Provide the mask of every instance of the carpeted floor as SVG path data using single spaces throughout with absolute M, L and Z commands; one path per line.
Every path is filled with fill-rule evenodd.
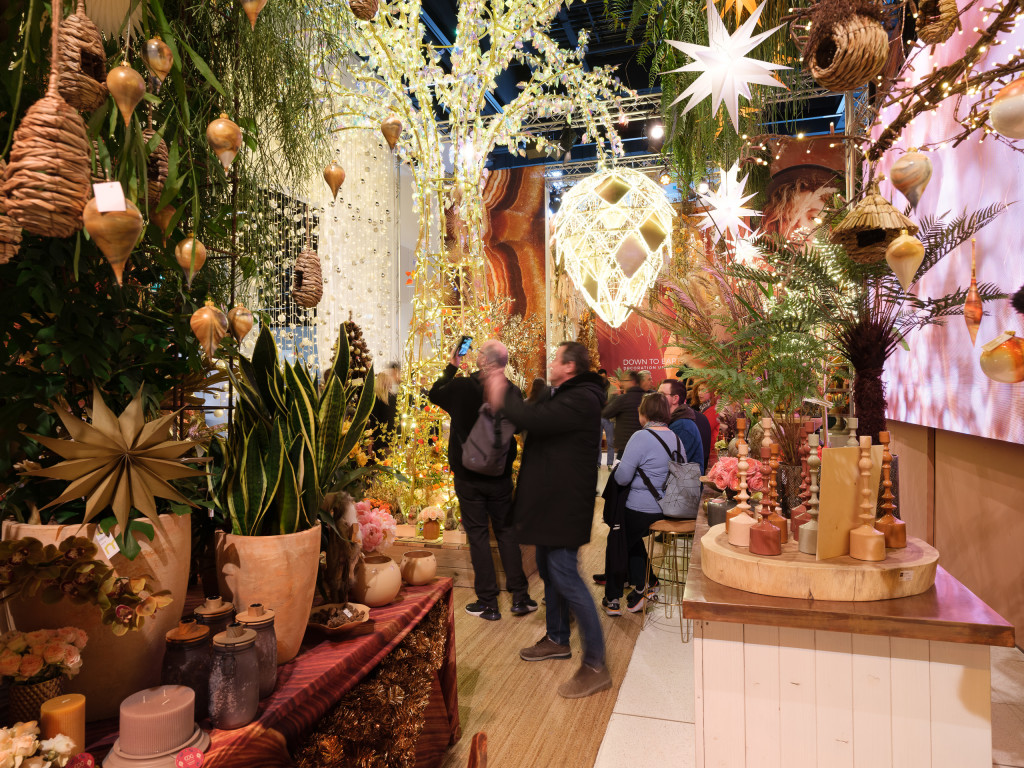
M 466 614 L 463 607 L 476 598 L 471 588 L 456 588 L 456 641 L 460 714 L 463 737 L 450 751 L 444 763 L 444 768 L 460 768 L 467 764 L 469 747 L 474 732 L 487 732 L 489 767 L 592 768 L 640 630 L 640 616 L 627 613 L 615 619 L 600 613 L 607 646 L 607 660 L 613 676 L 612 689 L 583 699 L 567 700 L 557 696 L 556 687 L 575 673 L 581 658 L 580 638 L 574 627 L 571 641 L 573 659 L 530 663 L 519 660 L 518 649 L 536 643 L 544 634 L 544 605 L 536 612 L 520 619 L 509 614 L 510 597 L 506 592 L 500 596 L 501 621 L 489 622 Z M 597 499 L 592 542 L 581 550 L 580 567 L 584 580 L 591 584 L 595 602 L 599 608 L 602 588 L 591 582 L 591 574 L 603 571 L 604 546 L 607 528 L 601 521 L 601 500 Z M 540 603 L 543 589 L 538 576 L 531 581 L 531 596 Z

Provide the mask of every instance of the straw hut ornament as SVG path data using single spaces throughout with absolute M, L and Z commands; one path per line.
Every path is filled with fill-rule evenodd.
M 814 80 L 821 86 L 835 92 L 843 92 L 859 88 L 877 76 L 883 70 L 889 55 L 889 36 L 880 21 L 881 12 L 870 0 L 860 0 L 851 4 L 846 0 L 823 0 L 812 17 L 811 32 L 803 53 L 803 60 L 809 67 Z
M 61 3 L 55 3 L 51 49 L 51 71 L 46 95 L 29 107 L 14 135 L 7 172 L 0 194 L 5 200 L 8 216 L 25 230 L 44 237 L 68 238 L 81 228 L 83 211 L 90 191 L 90 145 L 85 125 L 77 111 L 62 98 L 58 90 L 61 57 L 58 43 L 61 25 Z
M 62 63 L 58 84 L 59 93 L 70 105 L 83 112 L 92 112 L 105 102 L 108 94 L 106 82 L 106 56 L 99 29 L 86 14 L 84 0 L 78 0 L 76 12 L 66 19 L 61 26 L 58 44 Z
M 169 158 L 168 147 L 161 136 L 147 158 L 147 195 L 149 210 L 155 211 L 159 203 L 167 179 Z M 151 126 L 143 131 L 143 136 L 147 146 L 157 134 Z
M 322 268 L 317 252 L 310 247 L 307 239 L 307 244 L 297 257 L 293 271 L 293 283 L 291 291 L 291 298 L 299 305 L 308 309 L 317 306 L 323 295 Z
M 4 198 L 0 195 L 0 264 L 5 264 L 16 255 L 20 247 L 21 237 L 21 227 L 6 215 L 6 207 Z M 0 187 L 2 187 L 7 164 L 0 158 Z
M 874 180 L 865 196 L 833 231 L 832 240 L 835 244 L 842 246 L 853 261 L 864 264 L 875 263 L 885 258 L 887 248 L 905 229 L 907 234 L 916 235 L 918 228 L 913 221 L 901 213 L 879 193 L 878 182 Z

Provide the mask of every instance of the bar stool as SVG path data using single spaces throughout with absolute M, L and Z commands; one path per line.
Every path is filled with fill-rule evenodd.
M 682 604 L 696 521 L 664 518 L 650 525 L 650 536 L 648 542 L 648 556 L 651 565 L 645 577 L 644 595 L 648 594 L 652 571 L 659 573 L 660 585 L 659 602 L 666 606 L 666 616 L 671 619 L 674 608 L 678 608 L 681 638 L 684 643 L 689 641 L 692 634 L 692 626 L 689 620 L 683 618 Z M 657 533 L 662 534 L 662 554 L 656 557 L 653 553 Z M 642 613 L 641 629 L 644 628 L 650 600 L 646 600 Z

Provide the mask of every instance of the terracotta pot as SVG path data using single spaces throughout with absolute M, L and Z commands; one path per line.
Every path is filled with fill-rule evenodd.
M 40 717 L 40 708 L 45 701 L 63 694 L 65 678 L 61 677 L 56 677 L 34 683 L 13 683 L 9 688 L 9 707 L 10 725 L 19 722 L 38 721 Z
M 362 558 L 356 567 L 355 582 L 351 593 L 355 601 L 371 607 L 380 607 L 393 601 L 401 590 L 402 582 L 401 572 L 398 566 L 391 558 L 381 555 L 367 555 Z
M 321 530 L 318 523 L 314 528 L 291 534 L 264 536 L 243 536 L 218 532 L 216 536 L 216 555 L 221 596 L 240 607 L 260 603 L 266 608 L 274 611 L 279 665 L 292 660 L 298 653 L 312 607 L 319 564 Z
M 160 681 L 160 665 L 165 646 L 165 635 L 178 624 L 183 611 L 187 587 L 191 550 L 191 516 L 159 515 L 152 543 L 140 534 L 134 534 L 142 551 L 132 562 L 118 556 L 114 565 L 119 575 L 129 577 L 149 575 L 146 586 L 155 590 L 170 590 L 174 602 L 146 620 L 140 629 L 117 638 L 102 622 L 100 608 L 90 605 L 74 605 L 67 601 L 47 606 L 37 600 L 12 599 L 8 602 L 13 623 L 17 629 L 27 631 L 75 626 L 85 631 L 90 639 L 82 653 L 83 665 L 80 673 L 66 682 L 66 692 L 85 694 L 87 701 L 87 720 L 92 721 L 117 716 L 121 700 L 141 689 L 156 686 Z M 45 544 L 56 543 L 75 536 L 94 539 L 97 533 L 97 525 L 34 525 L 6 522 L 3 527 L 4 539 L 35 537 Z
M 409 585 L 416 586 L 429 583 L 434 579 L 437 569 L 437 563 L 434 554 L 427 550 L 410 550 L 404 554 L 400 566 L 402 580 Z
M 441 533 L 440 525 L 439 521 L 433 520 L 426 520 L 423 525 L 423 538 L 428 541 L 434 541 L 441 537 Z

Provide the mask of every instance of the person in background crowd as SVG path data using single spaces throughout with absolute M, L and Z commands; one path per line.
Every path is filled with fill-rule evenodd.
M 606 444 L 607 466 L 611 467 L 614 463 L 615 455 L 614 426 L 610 420 L 602 416 L 601 422 L 602 426 L 602 434 Z M 611 384 L 606 369 L 601 368 L 596 372 L 603 378 L 606 399 L 606 403 L 611 401 Z M 601 452 L 599 444 L 598 467 L 601 467 Z
M 717 400 L 704 380 L 695 380 L 691 393 L 691 404 L 693 408 L 703 414 L 709 422 L 710 436 L 711 442 L 708 461 L 712 466 L 717 460 L 717 452 L 714 447 L 718 439 L 719 427 L 716 406 Z
M 540 402 L 548 397 L 550 393 L 550 389 L 547 384 L 546 380 L 541 377 L 536 377 L 531 384 L 527 398 L 527 402 L 532 403 Z
M 634 370 L 628 373 L 632 384 L 627 390 L 604 407 L 601 414 L 602 418 L 614 420 L 614 433 L 615 453 L 620 456 L 630 438 L 640 427 L 638 412 L 639 405 L 644 393 L 641 384 L 640 374 Z
M 700 434 L 703 448 L 704 464 L 706 470 L 712 466 L 710 460 L 710 452 L 713 447 L 711 438 L 712 434 L 711 426 L 707 417 L 699 410 L 694 405 L 690 400 L 691 392 L 691 385 L 689 380 L 682 376 L 682 371 L 678 371 L 677 375 L 686 392 L 686 403 L 690 406 L 694 413 L 694 420 Z
M 368 428 L 372 430 L 373 451 L 379 456 L 385 448 L 388 437 L 394 433 L 397 402 L 397 395 L 391 389 L 392 378 L 387 371 L 382 371 L 375 376 L 374 386 L 375 398 L 368 422 Z
M 645 370 L 639 372 L 641 388 L 646 392 L 650 392 L 655 390 L 655 384 L 651 373 Z
M 628 561 L 628 580 L 634 587 L 626 599 L 626 607 L 631 612 L 639 612 L 658 589 L 656 578 L 651 574 L 644 539 L 653 523 L 664 518 L 660 505 L 640 475 L 641 469 L 655 489 L 660 489 L 664 484 L 669 472 L 670 451 L 679 451 L 680 441 L 667 425 L 670 415 L 668 398 L 659 391 L 644 396 L 639 408 L 639 418 L 642 428 L 631 437 L 613 474 L 616 483 L 629 486 L 624 523 Z M 601 603 L 609 616 L 620 616 L 622 612 L 620 600 L 623 592 L 623 574 L 612 573 L 606 556 L 605 596 Z
M 549 368 L 549 381 L 555 389 L 548 398 L 536 404 L 525 403 L 504 377 L 493 373 L 485 381 L 488 403 L 527 434 L 514 503 L 515 526 L 521 543 L 535 545 L 538 569 L 545 586 L 546 634 L 534 645 L 520 650 L 520 658 L 531 662 L 571 658 L 569 615 L 571 611 L 583 636 L 583 661 L 574 676 L 557 688 L 561 697 L 580 698 L 611 688 L 611 676 L 605 661 L 605 641 L 593 599 L 578 571 L 578 549 L 590 540 L 594 511 L 592 491 L 598 480 L 592 452 L 600 436 L 600 417 L 604 399 L 604 386 L 600 376 L 590 370 L 589 352 L 582 343 L 562 341 Z
M 499 591 L 490 545 L 490 527 L 493 529 L 506 579 L 506 587 L 512 595 L 511 614 L 522 616 L 538 609 L 537 603 L 529 597 L 527 579 L 522 567 L 521 550 L 512 525 L 512 506 L 513 494 L 512 471 L 519 447 L 514 439 L 511 443 L 504 471 L 498 478 L 465 469 L 462 463 L 462 446 L 472 430 L 484 401 L 484 381 L 489 376 L 496 376 L 507 382 L 504 373 L 508 358 L 507 348 L 499 341 L 487 340 L 477 354 L 478 371 L 468 376 L 456 377 L 462 358 L 455 349 L 445 370 L 429 391 L 429 400 L 450 414 L 449 463 L 469 545 L 477 600 L 465 606 L 466 613 L 491 621 L 501 619 L 497 600 Z M 511 390 L 518 394 L 519 390 L 512 385 Z
M 686 392 L 685 387 L 678 379 L 664 379 L 657 390 L 667 398 L 670 410 L 669 429 L 679 437 L 685 450 L 687 461 L 699 463 L 702 476 L 706 470 L 705 457 L 706 453 L 701 435 L 696 423 L 696 415 L 694 411 L 686 402 Z

